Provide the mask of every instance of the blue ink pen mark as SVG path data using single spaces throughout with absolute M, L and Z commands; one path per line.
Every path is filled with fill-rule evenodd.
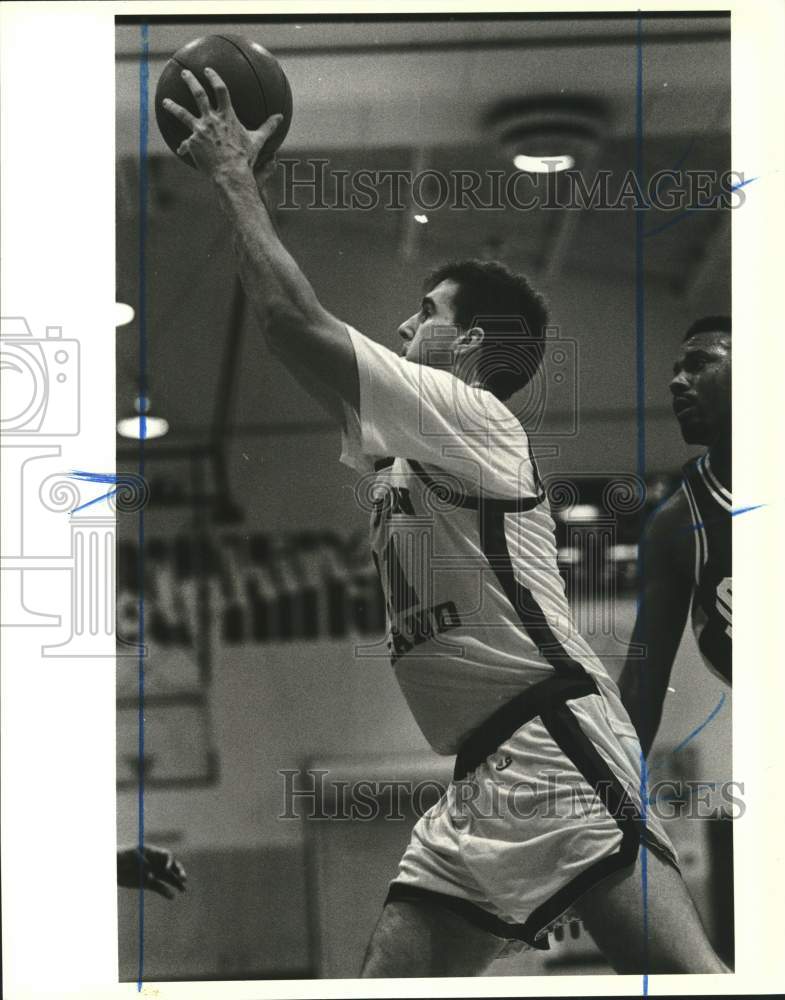
M 736 509 L 731 511 L 731 517 L 732 517 L 754 510 L 759 509 L 765 506 L 765 504 L 756 504 L 758 505 L 753 505 Z
M 702 209 L 688 208 L 670 220 L 652 229 L 646 231 L 644 235 L 648 237 L 656 235 L 676 224 L 698 211 L 705 211 L 708 209 Z M 729 193 L 736 191 L 758 179 L 758 177 L 753 177 L 733 185 L 728 189 Z
M 149 25 L 143 21 L 141 25 L 141 51 L 139 71 L 139 108 L 140 120 L 139 143 L 139 246 L 138 266 L 139 396 L 146 397 L 147 342 L 146 337 L 146 259 L 148 183 L 149 70 Z M 145 911 L 143 870 L 145 829 L 144 816 L 144 769 L 141 765 L 145 758 L 144 703 L 144 679 L 143 641 L 145 628 L 144 607 L 144 509 L 142 505 L 138 514 L 139 647 L 138 676 L 138 758 L 140 762 L 138 784 L 138 841 L 140 864 L 139 904 L 138 991 L 142 991 L 144 967 L 144 919 Z M 138 467 L 139 475 L 143 478 L 145 466 L 144 443 L 146 435 L 146 419 L 142 412 L 140 420 L 139 460 Z
M 666 230 L 672 226 L 683 220 L 688 216 L 694 213 L 697 209 L 691 209 L 687 208 L 672 219 L 652 229 L 646 231 L 644 235 L 650 237 L 658 234 Z
M 722 708 L 726 699 L 726 694 L 723 692 L 718 703 L 705 720 L 695 729 L 679 744 L 674 748 L 673 753 L 677 753 L 690 743 L 696 737 L 700 734 L 707 725 L 709 725 L 718 714 Z
M 677 173 L 682 165 L 688 157 L 695 143 L 695 138 L 693 137 L 688 144 L 685 150 L 675 165 L 671 169 L 671 173 Z M 669 187 L 676 182 L 674 178 L 670 176 L 665 178 L 665 182 L 661 187 Z
M 643 913 L 643 931 L 644 947 L 643 951 L 644 965 L 644 970 L 648 969 L 648 950 L 649 934 L 648 909 L 648 851 L 645 844 L 641 844 L 640 852 Z M 640 793 L 642 826 L 645 832 L 647 826 L 649 797 L 648 788 L 648 765 L 645 758 L 641 752 L 641 782 Z M 643 995 L 648 996 L 648 973 L 644 971 L 643 978 Z
M 117 487 L 107 493 L 84 503 L 71 510 L 70 513 L 73 514 L 88 507 L 114 496 L 118 492 Z
M 117 475 L 112 473 L 94 473 L 78 470 L 73 470 L 69 475 L 70 478 L 76 479 L 82 481 L 105 484 L 115 484 L 119 481 Z M 84 509 L 109 498 L 118 492 L 117 488 L 74 508 L 69 512 L 72 514 Z
M 114 473 L 96 473 L 79 470 L 74 470 L 68 475 L 72 478 L 82 481 L 104 484 L 108 484 L 117 483 L 119 477 Z
M 644 214 L 640 208 L 635 210 L 636 298 L 635 302 L 637 387 L 636 398 L 636 407 L 638 440 L 637 457 L 638 475 L 644 478 L 645 472 L 645 380 L 644 293 Z M 639 188 L 643 172 L 643 70 L 642 47 L 642 19 L 639 12 L 637 39 L 637 83 L 636 106 L 636 154 L 635 173 L 636 181 Z
M 645 455 L 645 369 L 644 286 L 645 282 L 644 261 L 644 213 L 638 208 L 635 212 L 635 315 L 637 458 L 637 471 L 641 479 L 645 479 L 646 462 Z M 639 9 L 637 19 L 636 48 L 636 146 L 635 177 L 640 190 L 643 171 L 643 29 L 642 13 Z M 644 925 L 644 970 L 648 968 L 648 876 L 645 846 L 640 854 L 642 860 L 641 871 L 641 881 Z M 641 751 L 641 780 L 640 797 L 642 804 L 648 800 L 647 786 L 648 776 L 646 760 Z M 643 971 L 642 990 L 644 996 L 648 996 L 648 973 Z M 641 546 L 639 569 L 643 580 L 643 550 Z M 643 805 L 642 828 L 646 830 L 646 809 Z
M 731 510 L 730 515 L 732 517 L 762 508 L 766 506 L 766 504 L 756 504 Z M 696 523 L 692 523 L 684 528 L 685 531 L 696 530 L 702 529 L 705 526 L 703 520 Z
M 688 144 L 684 152 L 676 164 L 672 169 L 674 173 L 679 170 L 679 169 L 687 159 L 694 145 L 696 140 L 694 136 L 693 137 Z

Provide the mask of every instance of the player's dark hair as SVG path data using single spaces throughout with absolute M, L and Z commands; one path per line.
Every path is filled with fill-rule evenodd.
M 707 316 L 697 320 L 689 327 L 683 338 L 683 342 L 696 335 L 701 333 L 714 332 L 719 332 L 731 335 L 731 317 L 720 315 L 715 316 Z
M 504 400 L 526 385 L 536 372 L 543 358 L 545 329 L 548 322 L 547 306 L 543 297 L 535 291 L 526 278 L 498 262 L 469 259 L 447 262 L 431 273 L 426 280 L 424 289 L 427 293 L 444 280 L 453 280 L 458 286 L 454 301 L 456 322 L 466 330 L 478 325 L 485 333 L 480 353 L 479 374 L 484 385 L 499 398 Z

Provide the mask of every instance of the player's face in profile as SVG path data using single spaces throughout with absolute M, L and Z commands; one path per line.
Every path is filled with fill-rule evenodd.
M 711 446 L 725 434 L 730 433 L 731 419 L 731 336 L 720 332 L 707 332 L 694 335 L 684 343 L 675 362 L 670 387 L 674 412 L 679 422 L 683 438 L 687 443 Z
M 461 332 L 455 320 L 454 309 L 454 298 L 458 288 L 457 283 L 451 280 L 444 280 L 422 298 L 420 309 L 400 325 L 398 333 L 402 340 L 400 353 L 407 361 L 441 369 L 452 370 L 457 340 Z

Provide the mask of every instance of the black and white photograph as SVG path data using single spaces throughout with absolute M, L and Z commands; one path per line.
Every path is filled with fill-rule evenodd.
M 5 276 L 2 330 L 3 598 L 4 709 L 4 874 L 22 858 L 49 859 L 63 819 L 72 871 L 45 918 L 21 885 L 4 890 L 4 955 L 14 943 L 9 996 L 294 996 L 551 995 L 766 992 L 782 971 L 772 923 L 782 882 L 766 758 L 777 745 L 776 609 L 779 605 L 777 483 L 748 472 L 775 464 L 774 397 L 782 354 L 772 302 L 782 189 L 779 81 L 758 105 L 784 8 L 763 0 L 742 18 L 737 4 L 476 7 L 426 6 L 63 4 L 97 26 L 102 85 L 91 89 L 87 62 L 71 81 L 52 69 L 47 109 L 19 83 L 3 101 L 6 136 L 36 135 L 25 116 L 52 115 L 68 142 L 26 141 L 32 226 Z M 57 938 L 82 885 L 90 917 L 67 931 L 96 941 L 96 968 L 85 972 L 63 937 L 45 971 L 28 972 L 31 934 Z M 63 202 L 64 251 L 42 249 L 49 201 Z M 39 55 L 44 75 L 70 37 L 61 11 Z M 72 305 L 33 300 L 32 261 Z M 42 777 L 53 794 L 48 830 L 41 803 L 17 826 Z M 2 196 L 6 207 L 24 178 L 19 140 Z M 9 63 L 33 79 L 8 21 Z M 733 564 L 739 576 L 734 709 Z M 736 380 L 732 379 L 732 325 L 741 325 Z M 90 209 L 89 159 L 102 179 Z

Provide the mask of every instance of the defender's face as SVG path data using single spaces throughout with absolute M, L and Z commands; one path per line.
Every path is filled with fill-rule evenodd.
M 398 333 L 402 340 L 400 355 L 410 362 L 446 370 L 452 370 L 456 354 L 463 341 L 463 334 L 455 319 L 454 299 L 458 289 L 457 283 L 451 280 L 444 280 L 423 297 L 419 310 L 400 325 Z
M 723 435 L 731 433 L 731 336 L 720 332 L 708 332 L 694 335 L 683 344 L 673 368 L 674 376 L 670 383 L 673 409 L 680 426 L 683 438 L 688 444 L 714 445 Z

